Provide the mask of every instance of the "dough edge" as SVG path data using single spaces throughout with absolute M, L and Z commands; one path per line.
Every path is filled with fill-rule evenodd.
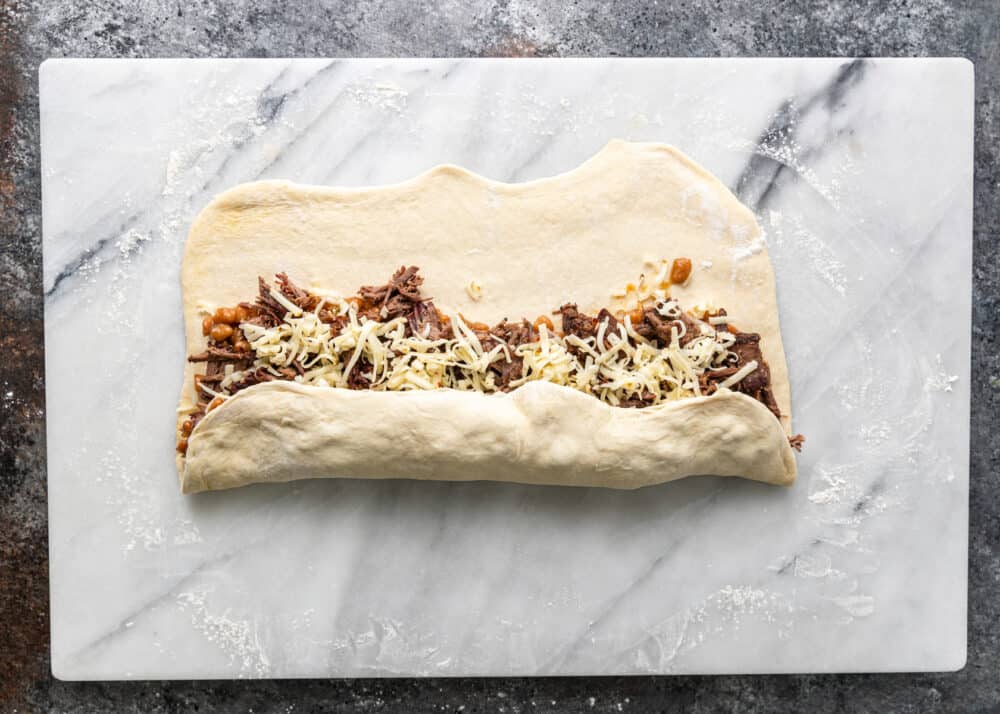
M 796 476 L 796 461 L 781 424 L 759 401 L 729 390 L 640 409 L 612 407 L 591 396 L 549 382 L 531 382 L 509 393 L 487 394 L 450 390 L 383 392 L 307 386 L 288 382 L 269 382 L 245 389 L 203 418 L 190 437 L 187 458 L 178 460 L 184 494 L 309 478 L 405 478 L 456 481 L 500 481 L 542 485 L 635 489 L 695 475 L 736 476 L 776 485 L 792 485 Z

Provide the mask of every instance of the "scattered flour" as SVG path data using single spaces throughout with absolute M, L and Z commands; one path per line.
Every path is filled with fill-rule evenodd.
M 257 621 L 234 619 L 229 615 L 229 609 L 220 614 L 212 613 L 207 604 L 209 591 L 192 591 L 179 593 L 176 601 L 181 610 L 191 614 L 191 624 L 210 642 L 214 644 L 226 654 L 230 664 L 239 666 L 239 677 L 266 677 L 270 672 L 271 664 L 261 644 Z
M 729 141 L 729 147 L 733 150 L 756 154 L 769 159 L 789 169 L 821 196 L 835 209 L 841 208 L 841 180 L 835 177 L 824 183 L 812 168 L 806 165 L 808 151 L 787 133 L 772 139 L 769 143 L 761 144 L 744 140 Z M 795 125 L 793 121 L 792 126 L 793 131 Z
M 950 375 L 945 371 L 941 354 L 937 354 L 935 359 L 937 372 L 927 377 L 924 386 L 925 391 L 930 392 L 934 391 L 953 392 L 953 384 L 957 382 L 959 378 L 957 375 Z
M 868 595 L 849 595 L 833 598 L 833 602 L 840 606 L 852 618 L 860 618 L 867 617 L 873 614 L 875 610 L 875 601 L 873 597 Z
M 376 82 L 374 78 L 370 77 L 349 85 L 347 91 L 356 103 L 382 110 L 386 110 L 401 114 L 407 107 L 409 93 L 404 89 L 391 82 Z
M 788 639 L 792 633 L 796 608 L 784 594 L 748 585 L 743 586 L 727 585 L 709 595 L 698 604 L 661 622 L 650 630 L 640 641 L 624 650 L 621 655 L 640 671 L 668 672 L 675 668 L 678 658 L 711 640 L 737 632 L 750 622 L 765 623 L 774 629 L 779 639 Z
M 769 214 L 771 240 L 775 245 L 784 247 L 795 260 L 796 265 L 810 266 L 815 274 L 841 297 L 846 296 L 848 283 L 846 266 L 833 249 L 810 229 L 801 217 L 793 214 L 778 213 L 772 210 Z
M 736 262 L 744 260 L 754 255 L 760 254 L 763 250 L 766 244 L 765 239 L 762 237 L 735 248 L 732 252 L 732 256 Z

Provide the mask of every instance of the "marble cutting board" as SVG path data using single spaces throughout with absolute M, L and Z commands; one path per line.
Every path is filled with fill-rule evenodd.
M 64 679 L 584 674 L 952 670 L 965 662 L 973 127 L 973 67 L 964 60 L 647 60 L 49 60 L 40 69 L 53 672 Z M 191 497 L 179 496 L 173 462 L 174 413 L 184 360 L 178 277 L 182 246 L 190 220 L 215 193 L 240 182 L 266 177 L 351 186 L 399 181 L 441 162 L 456 163 L 498 180 L 523 181 L 571 169 L 615 138 L 673 142 L 716 174 L 759 214 L 775 265 L 797 429 L 808 436 L 798 482 L 791 490 L 709 476 L 629 493 L 482 483 L 300 482 Z

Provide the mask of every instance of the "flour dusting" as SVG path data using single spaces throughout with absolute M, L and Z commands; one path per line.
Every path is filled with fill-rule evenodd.
M 834 598 L 833 601 L 838 605 L 844 609 L 852 618 L 867 617 L 873 614 L 875 607 L 873 597 L 866 595 L 851 595 Z
M 848 288 L 847 270 L 843 261 L 832 248 L 811 229 L 807 225 L 804 219 L 798 215 L 781 213 L 770 211 L 770 241 L 779 246 L 792 258 L 797 265 L 808 266 L 830 288 L 841 297 L 846 297 Z
M 937 372 L 927 377 L 924 384 L 925 391 L 930 392 L 936 391 L 941 392 L 952 392 L 954 384 L 958 381 L 959 377 L 955 375 L 948 374 L 944 369 L 943 360 L 941 354 L 937 354 L 935 360 Z
M 210 591 L 192 591 L 179 593 L 176 600 L 181 610 L 190 613 L 190 622 L 206 639 L 223 651 L 228 658 L 229 664 L 239 666 L 239 677 L 266 677 L 270 672 L 271 664 L 261 643 L 257 620 L 235 619 L 230 616 L 228 609 L 220 614 L 211 611 L 207 603 Z
M 667 672 L 674 670 L 679 664 L 677 660 L 709 641 L 736 633 L 751 622 L 767 624 L 776 634 L 779 640 L 788 639 L 792 633 L 796 608 L 785 594 L 749 585 L 727 585 L 705 597 L 700 603 L 657 624 L 637 643 L 619 654 L 629 661 L 638 671 Z
M 401 114 L 407 107 L 409 93 L 401 87 L 391 82 L 377 82 L 370 77 L 350 85 L 347 90 L 354 101 L 359 104 L 385 111 L 389 111 Z

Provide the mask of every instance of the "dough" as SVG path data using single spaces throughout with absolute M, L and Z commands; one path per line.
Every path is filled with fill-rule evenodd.
M 196 219 L 186 245 L 182 269 L 183 304 L 188 354 L 203 350 L 201 323 L 206 311 L 253 297 L 258 277 L 285 271 L 299 284 L 350 293 L 361 284 L 380 284 L 398 265 L 419 265 L 426 281 L 422 290 L 439 305 L 487 322 L 537 315 L 572 301 L 588 313 L 615 304 L 611 293 L 637 278 L 644 261 L 690 257 L 695 267 L 688 284 L 670 288 L 683 307 L 706 303 L 725 308 L 738 328 L 759 333 L 781 417 L 780 423 L 760 402 L 731 392 L 636 410 L 614 408 L 573 390 L 548 384 L 528 384 L 508 395 L 467 394 L 442 390 L 413 393 L 371 393 L 274 383 L 250 387 L 211 412 L 190 434 L 187 458 L 177 457 L 183 492 L 309 477 L 397 477 L 498 480 L 633 488 L 698 473 L 731 474 L 784 485 L 794 481 L 795 463 L 785 435 L 790 428 L 790 397 L 771 265 L 754 216 L 719 181 L 672 146 L 614 141 L 582 166 L 560 176 L 519 184 L 498 183 L 453 166 L 439 166 L 411 180 L 391 186 L 347 189 L 267 181 L 238 186 L 217 197 Z M 192 374 L 201 367 L 188 362 L 181 395 L 178 427 L 195 403 Z M 465 289 L 473 280 L 483 288 L 475 302 Z
M 638 409 L 616 408 L 574 389 L 543 382 L 531 382 L 511 392 L 491 395 L 453 390 L 379 392 L 305 386 L 287 382 L 270 382 L 243 390 L 206 416 L 191 439 L 182 484 L 185 493 L 233 487 L 251 483 L 327 477 L 410 478 L 457 481 L 488 480 L 554 485 L 597 486 L 632 489 L 696 474 L 739 476 L 784 486 L 795 481 L 795 462 L 780 423 L 759 401 L 728 389 L 710 397 L 694 398 Z

